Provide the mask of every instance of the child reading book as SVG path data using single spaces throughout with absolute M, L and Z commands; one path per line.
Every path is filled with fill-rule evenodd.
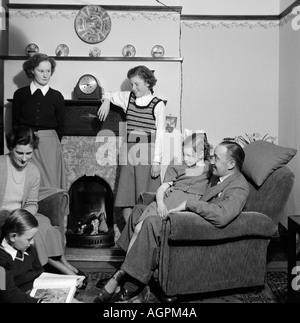
M 5 274 L 6 286 L 5 290 L 0 290 L 0 303 L 34 303 L 47 302 L 47 299 L 42 297 L 33 297 L 29 295 L 35 281 L 44 271 L 40 263 L 34 244 L 34 236 L 38 230 L 38 223 L 35 217 L 29 212 L 23 209 L 18 209 L 12 212 L 6 211 L 0 211 L 0 226 L 1 230 L 0 241 L 0 264 L 5 270 Z M 65 279 L 66 275 L 59 275 Z M 80 279 L 82 276 L 74 276 Z

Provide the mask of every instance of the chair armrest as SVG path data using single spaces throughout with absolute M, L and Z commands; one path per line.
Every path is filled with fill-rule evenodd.
M 69 198 L 67 193 L 65 192 L 57 192 L 43 199 L 38 202 L 38 213 L 39 213 L 46 216 L 50 219 L 51 224 L 60 228 L 60 232 L 61 231 L 63 235 L 65 231 L 65 216 L 67 212 L 68 202 L 69 204 Z
M 267 216 L 258 212 L 243 212 L 235 219 L 224 228 L 217 228 L 197 214 L 190 212 L 181 212 L 179 213 L 172 213 L 169 218 L 170 224 L 170 230 L 168 239 L 170 243 L 177 241 L 209 241 L 212 243 L 217 240 L 223 240 L 238 239 L 242 237 L 259 237 L 267 239 L 271 238 L 277 230 L 276 224 Z
M 138 204 L 141 204 L 148 205 L 154 201 L 155 201 L 156 197 L 156 193 L 152 192 L 141 192 L 141 193 L 138 199 Z
M 6 290 L 6 274 L 5 270 L 1 265 L 0 267 L 0 290 Z

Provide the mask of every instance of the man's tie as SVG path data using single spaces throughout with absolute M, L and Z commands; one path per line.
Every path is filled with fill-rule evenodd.
M 219 177 L 216 177 L 214 180 L 214 181 L 211 186 L 212 187 L 217 185 L 221 182 L 220 181 Z
M 16 258 L 20 259 L 18 260 L 23 260 L 24 256 L 23 252 L 22 252 L 19 250 L 17 250 L 17 253 Z

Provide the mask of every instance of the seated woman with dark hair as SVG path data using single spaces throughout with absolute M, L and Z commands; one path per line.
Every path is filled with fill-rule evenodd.
M 38 148 L 39 139 L 30 128 L 22 126 L 13 129 L 6 137 L 9 154 L 0 156 L 0 174 L 1 178 L 0 187 L 0 210 L 7 210 L 12 211 L 16 209 L 23 209 L 28 211 L 36 217 L 39 225 L 39 230 L 35 237 L 35 245 L 40 262 L 44 266 L 47 264 L 52 266 L 61 273 L 71 275 L 83 274 L 68 262 L 64 255 L 61 233 L 58 228 L 52 226 L 49 219 L 45 216 L 38 213 L 38 198 L 40 183 L 40 174 L 38 168 L 30 162 L 34 149 Z

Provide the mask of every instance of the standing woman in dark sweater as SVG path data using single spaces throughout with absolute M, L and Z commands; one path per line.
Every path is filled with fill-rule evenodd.
M 64 109 L 65 111 L 64 97 L 60 92 L 49 87 L 49 82 L 51 77 L 55 70 L 56 64 L 55 60 L 45 54 L 38 53 L 31 57 L 23 64 L 23 68 L 28 78 L 32 79 L 31 84 L 15 91 L 13 99 L 13 127 L 22 125 L 32 128 L 40 138 L 40 143 L 38 149 L 36 149 L 32 158 L 33 163 L 38 167 L 41 175 L 41 181 L 40 185 L 43 187 L 53 187 L 63 189 L 67 189 L 66 180 L 65 169 L 60 140 L 62 139 L 64 126 Z

